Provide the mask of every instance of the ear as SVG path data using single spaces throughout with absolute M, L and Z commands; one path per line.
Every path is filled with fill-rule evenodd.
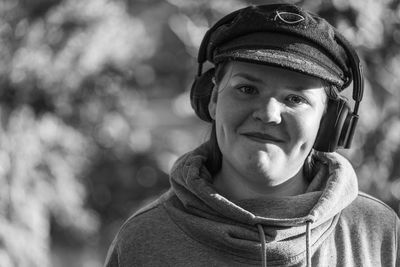
M 210 116 L 214 121 L 215 119 L 216 109 L 218 94 L 218 89 L 216 85 L 214 83 L 214 85 L 210 99 L 208 106 L 208 108 Z

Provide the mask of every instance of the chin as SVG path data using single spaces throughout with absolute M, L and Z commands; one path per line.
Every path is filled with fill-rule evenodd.
M 259 155 L 253 155 L 253 157 L 249 160 L 247 165 L 246 168 L 249 174 L 249 176 L 257 176 L 270 177 L 273 172 L 273 169 L 276 169 L 278 166 L 276 162 L 271 160 L 271 157 L 266 153 L 256 153 Z
M 247 170 L 250 176 L 258 176 L 257 180 L 264 179 L 264 183 L 267 179 L 271 184 L 279 184 L 279 180 L 286 179 L 288 175 L 288 167 L 289 163 L 282 153 L 279 153 L 279 151 L 258 151 L 251 156 L 247 162 L 245 170 Z

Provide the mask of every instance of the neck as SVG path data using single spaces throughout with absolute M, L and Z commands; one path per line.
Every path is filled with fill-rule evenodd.
M 233 200 L 253 199 L 262 197 L 293 196 L 305 193 L 308 186 L 308 182 L 303 174 L 303 169 L 301 168 L 297 174 L 290 178 L 283 181 L 283 182 L 275 184 L 270 182 L 266 177 L 263 182 L 259 182 L 255 183 L 244 177 L 228 172 L 222 167 L 220 172 L 214 177 L 214 185 L 218 192 L 227 198 Z

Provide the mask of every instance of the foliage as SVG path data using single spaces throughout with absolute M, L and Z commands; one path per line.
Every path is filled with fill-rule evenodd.
M 188 93 L 196 67 L 197 50 L 202 37 L 209 26 L 224 14 L 250 3 L 260 4 L 266 1 L 222 0 L 154 0 L 150 1 L 94 0 L 42 0 L 38 1 L 18 0 L 3 0 L 0 4 L 0 220 L 0 266 L 69 266 L 72 260 L 75 266 L 98 266 L 103 262 L 105 250 L 124 219 L 140 206 L 168 188 L 168 170 L 178 156 L 201 143 L 207 136 L 208 126 L 195 118 L 188 100 Z M 400 188 L 400 90 L 400 79 L 396 73 L 400 73 L 400 9 L 398 0 L 332 0 L 328 1 L 302 0 L 297 2 L 328 19 L 354 44 L 362 57 L 365 68 L 366 81 L 365 96 L 361 109 L 361 119 L 353 149 L 341 152 L 351 159 L 357 171 L 361 188 L 386 202 L 399 212 Z

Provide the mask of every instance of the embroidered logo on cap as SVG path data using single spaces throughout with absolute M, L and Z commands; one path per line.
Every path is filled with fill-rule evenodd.
M 275 21 L 279 20 L 287 24 L 297 24 L 306 19 L 305 18 L 305 17 L 299 14 L 294 13 L 290 12 L 282 11 L 276 11 L 276 16 L 275 14 L 274 21 Z

